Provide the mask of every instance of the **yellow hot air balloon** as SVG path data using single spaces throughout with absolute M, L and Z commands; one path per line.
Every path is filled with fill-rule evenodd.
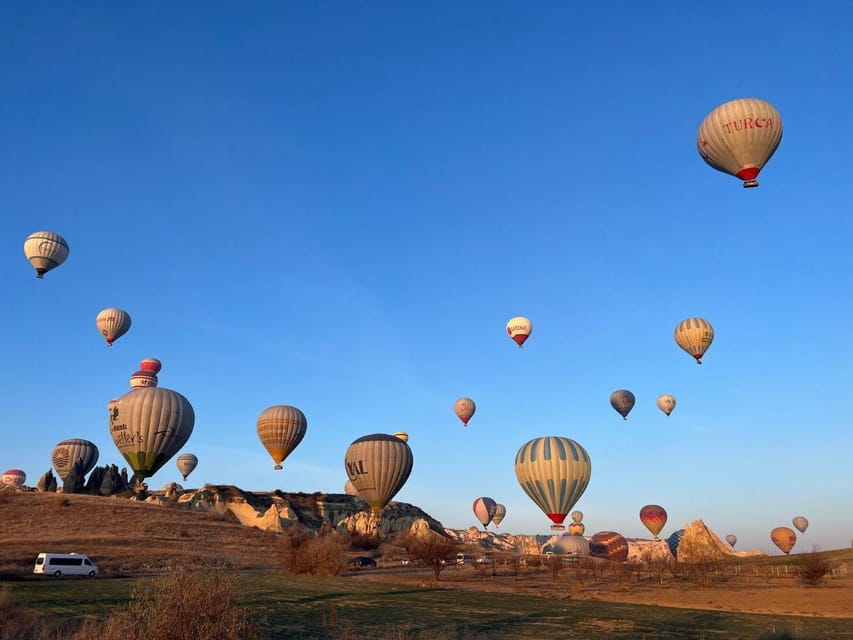
M 568 438 L 556 436 L 534 438 L 526 443 L 518 450 L 515 461 L 515 473 L 522 488 L 528 495 L 552 521 L 551 530 L 564 530 L 563 522 L 569 512 L 585 491 L 591 476 L 591 463 L 588 453 L 580 444 Z
M 701 123 L 697 136 L 698 151 L 707 164 L 718 170 L 743 180 L 743 187 L 758 187 L 757 176 L 776 150 L 782 138 L 782 122 L 779 113 L 770 103 L 754 98 L 743 98 L 727 102 L 714 109 Z
M 512 340 L 516 342 L 519 348 L 523 348 L 523 343 L 528 339 L 532 332 L 532 324 L 528 318 L 519 316 L 511 318 L 507 323 L 506 328 L 507 333 Z
M 69 254 L 69 245 L 62 236 L 48 231 L 40 231 L 32 234 L 26 238 L 24 245 L 24 252 L 28 260 L 36 271 L 37 278 L 42 279 L 45 273 L 61 265 L 67 258 Z
M 631 411 L 635 404 L 635 396 L 631 391 L 625 390 L 616 390 L 611 394 L 610 399 L 611 406 L 622 416 L 624 420 L 627 420 L 627 414 Z
M 794 531 L 787 527 L 777 527 L 772 530 L 770 535 L 772 541 L 779 549 L 783 551 L 786 555 L 790 553 L 796 542 L 797 537 Z
M 676 405 L 676 400 L 674 396 L 670 394 L 663 394 L 658 397 L 657 401 L 657 405 L 660 410 L 664 412 L 669 417 Z
M 396 431 L 393 435 L 398 438 L 404 442 L 408 442 L 409 438 L 407 432 L 400 431 Z
M 581 522 L 573 522 L 569 524 L 568 530 L 568 534 L 575 536 L 583 536 L 585 529 L 585 525 Z
M 664 508 L 658 505 L 647 505 L 642 507 L 639 513 L 640 520 L 643 524 L 653 535 L 656 541 L 660 532 L 666 523 L 668 517 Z
M 131 325 L 131 316 L 125 311 L 118 308 L 106 308 L 99 312 L 96 318 L 96 324 L 99 331 L 104 337 L 108 346 L 112 346 L 113 342 L 126 333 L 129 329 Z
M 267 449 L 275 463 L 274 470 L 282 470 L 282 461 L 288 457 L 303 439 L 307 431 L 307 419 L 302 411 L 295 407 L 287 405 L 275 405 L 264 410 L 260 415 L 257 421 L 257 430 L 258 436 L 263 445 Z
M 62 441 L 55 446 L 51 455 L 52 464 L 58 475 L 64 482 L 76 463 L 81 463 L 81 473 L 84 477 L 95 467 L 99 457 L 99 450 L 95 444 L 85 439 L 74 438 Z
M 463 397 L 456 400 L 454 407 L 454 411 L 458 418 L 460 419 L 464 426 L 467 426 L 469 420 L 474 414 L 476 410 L 476 406 L 473 400 L 470 398 Z
M 177 457 L 176 464 L 183 477 L 183 480 L 186 480 L 189 474 L 197 467 L 198 461 L 197 456 L 191 453 L 184 453 Z
M 184 446 L 192 433 L 194 425 L 194 411 L 188 400 L 178 392 L 160 387 L 148 387 L 131 390 L 119 398 L 110 415 L 110 432 L 115 445 L 134 471 L 134 480 L 138 482 L 153 475 Z
M 413 465 L 413 456 L 408 444 L 393 436 L 385 434 L 372 434 L 356 439 L 346 451 L 344 463 L 349 478 L 359 495 L 366 500 L 374 513 L 379 513 L 400 490 L 410 475 Z
M 713 327 L 707 320 L 700 318 L 688 318 L 679 323 L 675 329 L 674 336 L 675 340 L 680 347 L 696 359 L 697 364 L 701 364 L 701 358 L 713 342 L 715 334 Z
M 492 518 L 492 521 L 496 526 L 500 524 L 505 517 L 506 513 L 506 509 L 505 505 L 498 503 L 496 506 L 495 512 Z

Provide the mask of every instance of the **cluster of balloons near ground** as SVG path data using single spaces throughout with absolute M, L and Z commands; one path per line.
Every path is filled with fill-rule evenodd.
M 188 400 L 177 392 L 157 387 L 156 373 L 141 366 L 131 391 L 110 403 L 110 429 L 114 443 L 133 469 L 136 481 L 152 475 L 186 443 L 194 426 L 194 412 Z M 758 99 L 742 98 L 719 105 L 702 121 L 697 134 L 697 148 L 703 160 L 713 168 L 741 179 L 744 187 L 758 187 L 757 176 L 778 147 L 782 134 L 782 120 L 773 105 Z M 515 461 L 516 477 L 524 490 L 552 521 L 552 528 L 560 529 L 567 513 L 582 495 L 591 477 L 590 457 L 579 443 L 557 435 L 532 439 L 520 448 Z M 406 481 L 412 469 L 412 452 L 405 440 L 395 435 L 374 434 L 355 439 L 346 452 L 345 465 L 352 487 L 367 500 L 374 512 L 381 510 Z M 258 437 L 274 459 L 276 470 L 305 436 L 308 421 L 298 408 L 278 404 L 263 411 L 257 422 Z M 69 244 L 58 234 L 42 231 L 29 235 L 24 244 L 24 253 L 40 278 L 67 260 Z M 701 364 L 701 358 L 713 340 L 713 327 L 703 318 L 690 318 L 676 326 L 675 341 Z M 130 328 L 130 315 L 121 309 L 111 308 L 100 311 L 95 322 L 109 345 Z M 510 319 L 506 327 L 507 335 L 521 348 L 532 332 L 531 320 L 521 316 Z M 620 389 L 610 401 L 625 418 L 633 403 L 633 393 Z M 456 413 L 466 426 L 475 411 L 474 401 L 463 397 L 456 404 Z M 675 405 L 675 398 L 666 394 L 657 403 L 668 416 Z M 181 462 L 182 471 L 194 465 L 189 456 Z

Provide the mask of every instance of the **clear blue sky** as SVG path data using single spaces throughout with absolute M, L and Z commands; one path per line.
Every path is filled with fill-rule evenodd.
M 700 517 L 720 535 L 738 534 L 738 548 L 774 551 L 768 531 L 803 514 L 812 524 L 795 549 L 847 547 L 853 534 L 851 299 L 851 89 L 853 5 L 840 1 L 766 6 L 610 3 L 606 9 L 576 3 L 474 2 L 109 3 L 4 3 L 0 11 L 0 191 L 0 249 L 3 440 L 0 468 L 24 468 L 33 484 L 50 466 L 50 451 L 59 440 L 83 436 L 100 446 L 100 463 L 125 464 L 109 437 L 106 402 L 128 390 L 128 378 L 149 355 L 164 362 L 159 385 L 184 393 L 196 409 L 196 427 L 186 448 L 201 460 L 187 484 L 228 483 L 250 490 L 342 492 L 345 448 L 363 434 L 406 430 L 415 456 L 414 472 L 396 499 L 418 505 L 450 528 L 474 526 L 473 499 L 487 495 L 508 506 L 501 532 L 547 533 L 549 521 L 520 489 L 512 467 L 517 449 L 533 436 L 560 435 L 580 441 L 593 459 L 592 481 L 579 503 L 589 533 L 604 529 L 648 537 L 637 515 L 643 504 L 658 503 L 670 512 L 664 536 Z M 785 137 L 754 190 L 706 165 L 695 150 L 696 128 L 707 113 L 723 101 L 746 96 L 769 100 L 782 114 Z M 256 437 L 255 418 L 270 404 L 295 404 L 309 417 L 308 435 L 278 473 Z M 25 236 L 42 228 L 62 234 L 72 246 L 68 261 L 40 282 L 22 254 Z M 672 340 L 675 324 L 696 315 L 714 323 L 717 338 L 700 368 Z M 128 310 L 134 326 L 109 350 L 95 327 L 96 312 L 110 305 Z M 535 332 L 521 351 L 504 335 L 504 324 L 515 314 L 531 317 Z M 609 394 L 620 387 L 634 391 L 638 402 L 626 423 L 609 405 Z M 465 429 L 451 411 L 460 395 L 476 399 L 478 411 Z M 669 419 L 654 404 L 659 393 L 674 393 L 679 404 Z M 155 487 L 180 478 L 172 461 L 149 481 Z

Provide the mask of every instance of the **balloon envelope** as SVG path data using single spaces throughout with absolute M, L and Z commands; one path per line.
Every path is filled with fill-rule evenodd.
M 574 535 L 570 533 L 566 533 L 561 535 L 554 546 L 555 553 L 576 555 L 583 556 L 590 556 L 590 543 L 583 537 L 579 535 Z
M 81 463 L 81 473 L 84 477 L 95 467 L 99 457 L 99 451 L 96 445 L 88 440 L 75 438 L 65 440 L 57 444 L 52 451 L 51 458 L 53 467 L 63 482 L 71 472 L 77 462 Z
M 26 474 L 24 471 L 17 469 L 7 469 L 0 477 L 0 483 L 14 487 L 20 487 L 24 485 L 26 481 Z
M 192 433 L 194 424 L 194 411 L 188 400 L 178 392 L 159 387 L 149 387 L 131 390 L 119 398 L 110 415 L 110 432 L 114 443 L 135 473 L 133 478 L 138 482 L 153 475 L 184 446 Z
M 635 396 L 631 391 L 625 390 L 617 390 L 612 393 L 610 397 L 610 402 L 613 408 L 626 420 L 628 414 L 635 405 Z
M 154 358 L 144 358 L 140 363 L 140 370 L 145 371 L 149 371 L 155 374 L 159 373 L 162 367 L 162 363 L 158 359 Z
M 725 537 L 727 542 L 732 547 L 736 546 L 737 541 L 737 537 L 733 534 L 729 534 Z
M 678 555 L 677 554 L 678 548 L 686 532 L 686 529 L 680 529 L 671 534 L 666 540 L 669 549 L 673 557 L 677 559 Z
M 507 323 L 506 328 L 507 333 L 512 340 L 516 342 L 520 349 L 522 347 L 524 342 L 528 339 L 532 332 L 532 324 L 528 318 L 519 316 L 511 318 Z
M 647 505 L 641 508 L 639 515 L 641 522 L 653 535 L 657 539 L 660 532 L 664 526 L 667 520 L 667 514 L 663 507 L 656 505 Z
M 674 396 L 670 394 L 663 394 L 658 397 L 657 401 L 657 405 L 659 409 L 669 416 L 674 409 L 676 405 L 676 400 Z
M 801 533 L 804 533 L 808 527 L 809 523 L 805 517 L 801 516 L 793 517 L 792 523 L 797 530 Z
M 463 397 L 456 400 L 454 407 L 454 411 L 458 418 L 462 421 L 463 425 L 467 426 L 469 420 L 474 414 L 476 410 L 476 405 L 472 399 Z
M 531 439 L 520 448 L 515 458 L 515 471 L 518 481 L 525 492 L 554 523 L 551 527 L 554 531 L 564 529 L 562 524 L 568 513 L 583 494 L 590 480 L 591 474 L 591 463 L 588 453 L 580 444 L 568 438 L 556 436 L 548 436 Z
M 409 437 L 407 433 L 407 432 L 400 431 L 396 431 L 393 435 L 404 442 L 408 443 Z
M 374 513 L 381 511 L 403 486 L 410 475 L 413 465 L 413 456 L 408 444 L 393 436 L 385 434 L 372 434 L 356 439 L 347 450 L 344 461 L 348 476 L 361 497 L 367 501 Z
M 568 531 L 569 535 L 579 536 L 583 536 L 585 529 L 585 525 L 581 522 L 571 522 L 568 527 Z
M 714 340 L 714 330 L 710 322 L 701 318 L 688 318 L 679 323 L 675 329 L 674 336 L 675 340 L 680 347 L 696 359 L 697 364 L 701 364 L 701 358 Z
M 578 523 L 582 522 L 584 516 L 583 512 L 579 511 L 580 510 L 576 510 L 571 512 L 571 518 L 573 522 Z
M 256 424 L 258 437 L 271 456 L 275 464 L 274 469 L 278 470 L 282 469 L 281 463 L 291 454 L 303 439 L 307 431 L 307 419 L 302 411 L 295 407 L 287 405 L 275 405 L 266 409 L 260 414 Z
M 131 325 L 131 316 L 125 311 L 118 308 L 106 308 L 99 312 L 96 318 L 96 326 L 105 339 L 108 346 L 112 346 L 113 342 L 126 333 L 129 329 Z
M 47 231 L 40 231 L 32 234 L 26 238 L 24 245 L 24 254 L 35 270 L 38 278 L 43 278 L 44 274 L 62 264 L 67 258 L 69 254 L 69 247 L 64 238 L 57 234 Z
M 627 541 L 621 534 L 610 531 L 603 531 L 593 535 L 589 541 L 590 555 L 616 562 L 624 562 L 628 556 L 628 545 Z
M 770 532 L 771 539 L 774 544 L 787 555 L 791 551 L 795 544 L 797 538 L 795 532 L 791 529 L 787 527 L 776 527 Z
M 176 464 L 178 469 L 182 475 L 184 480 L 186 480 L 189 474 L 197 467 L 198 461 L 197 456 L 191 453 L 184 453 L 177 457 Z
M 492 518 L 492 521 L 496 526 L 500 524 L 505 517 L 506 513 L 506 509 L 505 505 L 498 503 L 496 506 L 495 512 Z
M 744 187 L 758 187 L 757 175 L 777 149 L 782 137 L 782 122 L 779 113 L 770 103 L 754 98 L 742 98 L 727 102 L 715 108 L 701 123 L 697 135 L 697 148 L 702 158 L 713 168 L 741 179 Z
M 492 519 L 496 511 L 497 503 L 492 498 L 486 497 L 478 497 L 473 503 L 473 509 L 475 516 L 485 528 Z

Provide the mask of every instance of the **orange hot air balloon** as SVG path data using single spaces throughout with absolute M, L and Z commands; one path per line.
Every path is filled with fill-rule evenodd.
M 476 410 L 475 402 L 470 398 L 463 397 L 456 400 L 454 407 L 454 411 L 457 416 L 462 422 L 464 426 L 467 426 L 469 420 L 474 414 Z
M 568 531 L 569 535 L 583 536 L 585 529 L 585 525 L 581 522 L 571 522 L 568 527 Z
M 593 535 L 590 540 L 590 555 L 616 562 L 624 562 L 628 556 L 628 545 L 627 541 L 621 534 L 610 531 L 603 531 Z
M 307 419 L 303 412 L 295 407 L 287 405 L 274 405 L 264 410 L 260 415 L 256 424 L 257 433 L 260 440 L 269 453 L 275 463 L 274 470 L 281 470 L 283 460 L 289 456 L 301 442 L 307 431 Z
M 667 520 L 667 514 L 663 507 L 656 505 L 645 505 L 640 511 L 640 520 L 644 525 L 653 535 L 657 541 L 658 535 L 664 526 Z
M 786 555 L 790 553 L 796 542 L 797 537 L 794 531 L 787 527 L 777 527 L 772 530 L 770 535 L 772 541 L 779 549 L 783 551 Z

